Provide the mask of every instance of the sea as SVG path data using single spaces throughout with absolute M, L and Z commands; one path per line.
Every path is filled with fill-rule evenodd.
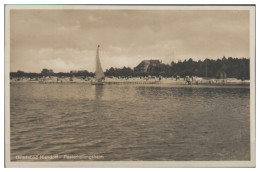
M 10 83 L 10 135 L 11 161 L 195 161 L 250 160 L 250 87 L 232 86 L 180 86 L 167 84 L 127 85 L 93 85 L 81 83 L 46 84 L 32 83 Z

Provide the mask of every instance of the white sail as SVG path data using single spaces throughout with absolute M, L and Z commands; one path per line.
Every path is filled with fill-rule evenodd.
M 99 49 L 100 45 L 99 44 L 97 48 L 96 61 L 96 73 L 95 71 L 96 79 L 95 80 L 100 82 L 104 76 L 105 76 L 101 66 L 101 63 L 99 57 Z

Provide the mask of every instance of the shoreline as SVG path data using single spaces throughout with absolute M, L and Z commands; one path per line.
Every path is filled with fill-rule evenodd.
M 219 87 L 224 86 L 228 87 L 233 86 L 248 87 L 250 86 L 250 82 L 251 81 L 247 80 L 244 81 L 232 78 L 222 79 L 214 79 L 196 78 L 188 82 L 183 78 L 181 78 L 177 80 L 174 78 L 162 78 L 160 81 L 159 78 L 149 78 L 151 79 L 136 77 L 127 79 L 123 78 L 110 78 L 106 77 L 104 81 L 104 85 L 167 85 L 171 86 L 174 85 L 185 86 L 185 85 L 189 87 L 192 86 L 214 86 Z M 85 80 L 79 77 L 72 77 L 74 78 L 66 77 L 61 78 L 53 77 L 49 77 L 37 79 L 32 79 L 24 77 L 25 78 L 14 78 L 10 80 L 10 84 L 13 83 L 29 83 L 50 84 L 71 84 L 76 83 L 91 84 L 91 81 L 95 79 L 91 78 L 87 80 Z

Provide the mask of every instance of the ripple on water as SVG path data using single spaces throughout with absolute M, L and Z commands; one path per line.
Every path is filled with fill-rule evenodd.
M 89 85 L 77 84 L 30 84 L 11 84 L 11 157 L 14 161 L 16 155 L 41 154 L 58 154 L 103 155 L 105 160 L 232 160 L 248 160 L 250 156 L 250 141 L 249 88 L 239 88 L 169 87 L 133 85 L 129 86 L 109 85 L 102 87 L 93 87 Z

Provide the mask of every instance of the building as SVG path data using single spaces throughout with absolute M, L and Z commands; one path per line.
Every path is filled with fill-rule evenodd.
M 144 60 L 134 68 L 134 72 L 137 74 L 146 74 L 154 71 L 152 70 L 158 67 L 162 64 L 162 62 L 158 60 Z
M 50 76 L 54 74 L 53 70 L 51 69 L 42 69 L 41 74 L 44 76 Z

